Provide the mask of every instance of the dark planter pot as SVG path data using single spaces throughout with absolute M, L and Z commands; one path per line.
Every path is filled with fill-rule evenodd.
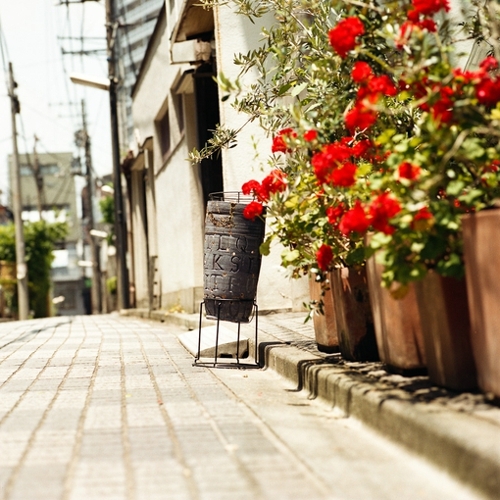
M 335 269 L 332 273 L 332 283 L 333 299 L 336 317 L 337 330 L 341 355 L 347 360 L 354 361 L 375 361 L 379 359 L 375 335 L 373 318 L 371 310 L 365 267 L 358 270 L 351 268 Z
M 317 347 L 320 352 L 331 353 L 335 353 L 339 352 L 339 343 L 333 297 L 332 288 L 332 282 L 331 273 L 329 273 L 329 288 L 322 293 L 321 283 L 315 280 L 315 275 L 310 275 L 309 280 L 309 288 L 311 301 L 323 301 L 323 314 L 315 314 L 313 317 L 315 336 Z
M 426 367 L 423 334 L 414 284 L 410 286 L 408 294 L 402 299 L 395 300 L 386 288 L 381 286 L 381 279 L 383 266 L 375 262 L 375 256 L 367 260 L 367 272 L 371 303 L 378 349 L 381 361 L 387 366 L 388 370 L 406 375 L 411 375 L 419 373 L 425 373 Z
M 425 353 L 429 377 L 432 382 L 450 389 L 460 391 L 473 389 L 477 387 L 475 364 L 473 358 L 470 340 L 470 322 L 466 284 L 465 280 L 459 280 L 443 277 L 430 270 L 423 280 L 415 284 L 417 298 L 424 337 Z
M 492 209 L 464 216 L 463 223 L 464 254 L 466 266 L 466 277 L 471 320 L 471 343 L 477 370 L 478 384 L 481 390 L 485 392 L 490 392 L 500 398 L 500 282 L 497 271 L 500 267 L 500 209 Z
M 231 194 L 219 194 L 220 199 L 213 199 L 208 202 L 205 224 L 204 257 L 204 301 L 207 318 L 235 322 L 248 322 L 253 311 L 261 263 L 259 248 L 264 239 L 265 227 L 265 221 L 259 217 L 252 221 L 243 217 L 243 211 L 246 205 L 242 198 L 235 194 L 233 199 Z

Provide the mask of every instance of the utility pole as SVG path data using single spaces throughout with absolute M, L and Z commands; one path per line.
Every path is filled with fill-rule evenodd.
M 12 187 L 13 205 L 15 228 L 16 258 L 17 276 L 18 306 L 18 313 L 20 321 L 28 319 L 29 309 L 27 267 L 25 257 L 25 247 L 22 216 L 22 206 L 21 187 L 19 157 L 17 142 L 17 133 L 16 116 L 20 111 L 20 105 L 15 90 L 17 85 L 14 79 L 12 63 L 9 62 L 9 89 L 8 91 L 11 102 L 12 134 L 13 146 L 13 164 Z
M 117 105 L 117 81 L 115 67 L 115 44 L 117 28 L 117 24 L 114 19 L 114 4 L 113 0 L 106 0 L 105 6 L 106 10 L 106 22 L 108 65 L 109 83 L 110 110 L 113 163 L 114 200 L 115 216 L 115 240 L 117 262 L 118 294 L 118 299 L 119 309 L 126 309 L 130 308 L 128 271 L 126 262 L 127 242 L 127 232 L 122 191 L 121 178 L 118 124 Z
M 37 193 L 37 206 L 40 220 L 43 220 L 44 193 L 44 184 L 43 177 L 40 166 L 36 147 L 37 147 L 38 137 L 35 134 L 34 139 L 34 149 L 33 147 L 34 158 L 33 171 L 36 185 Z
M 93 198 L 93 191 L 92 164 L 90 143 L 90 139 L 87 128 L 85 101 L 82 99 L 81 103 L 82 109 L 82 119 L 86 169 L 85 173 L 86 185 L 86 191 L 87 219 L 86 232 L 91 251 L 92 267 L 93 272 L 92 281 L 92 310 L 93 314 L 99 314 L 102 309 L 101 270 L 100 267 L 100 246 L 96 240 L 91 234 L 91 230 L 94 229 Z

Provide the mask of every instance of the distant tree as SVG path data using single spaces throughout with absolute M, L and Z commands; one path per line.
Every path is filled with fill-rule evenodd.
M 50 271 L 54 257 L 53 252 L 56 242 L 64 240 L 68 232 L 68 227 L 66 223 L 48 223 L 44 221 L 39 221 L 24 224 L 25 252 L 28 271 L 29 306 L 33 313 L 35 318 L 46 317 L 50 315 L 49 294 L 51 286 Z M 15 262 L 16 258 L 15 237 L 14 224 L 0 227 L 0 260 Z M 12 308 L 17 310 L 17 296 L 14 297 Z

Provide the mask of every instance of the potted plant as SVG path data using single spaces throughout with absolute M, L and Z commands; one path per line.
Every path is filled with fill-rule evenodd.
M 412 282 L 422 283 L 415 286 L 421 311 L 431 310 L 425 306 L 426 287 L 442 292 L 463 285 L 464 267 L 461 216 L 486 208 L 498 194 L 498 141 L 493 140 L 499 116 L 497 105 L 500 95 L 497 79 L 497 58 L 489 57 L 474 71 L 462 71 L 455 62 L 453 33 L 446 17 L 449 6 L 448 0 L 429 1 L 415 0 L 405 4 L 330 3 L 320 2 L 308 11 L 299 1 L 276 5 L 279 21 L 267 33 L 263 48 L 238 59 L 244 73 L 253 67 L 261 70 L 261 78 L 248 95 L 235 99 L 235 106 L 255 117 L 273 134 L 272 168 L 286 176 L 286 188 L 266 199 L 271 232 L 261 249 L 265 254 L 274 238 L 283 244 L 282 262 L 297 276 L 312 271 L 324 274 L 342 266 L 360 267 L 375 254 L 382 268 L 381 281 L 393 297 L 405 297 Z M 442 319 L 450 336 L 445 348 L 452 363 L 466 358 L 453 351 L 463 346 L 465 355 L 470 348 L 467 324 L 457 339 L 446 314 Z M 474 383 L 473 363 L 462 364 L 469 375 L 461 380 L 442 378 L 439 369 L 430 369 L 431 379 L 453 388 L 470 388 Z M 490 25 L 481 25 L 481 16 L 469 18 L 460 36 L 490 39 Z M 430 348 L 438 341 L 433 318 L 422 329 L 430 334 L 426 356 L 444 350 Z M 220 78 L 222 91 L 240 88 Z M 260 204 L 257 190 L 248 190 Z M 368 244 L 363 241 L 368 232 L 372 235 Z M 224 146 L 224 133 L 217 145 Z

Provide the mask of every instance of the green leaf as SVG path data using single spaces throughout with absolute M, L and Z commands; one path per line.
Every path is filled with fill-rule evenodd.
M 300 253 L 299 251 L 295 249 L 296 250 L 284 250 L 282 254 L 282 258 L 287 262 L 291 262 L 299 258 L 300 257 Z
M 294 87 L 290 93 L 294 97 L 298 95 L 304 90 L 308 87 L 308 82 L 305 82 L 301 84 Z
M 446 193 L 451 196 L 457 196 L 463 192 L 465 185 L 463 181 L 459 180 L 452 180 L 448 185 L 446 189 Z
M 260 246 L 259 248 L 261 255 L 265 256 L 269 255 L 270 251 L 271 238 L 267 238 Z

